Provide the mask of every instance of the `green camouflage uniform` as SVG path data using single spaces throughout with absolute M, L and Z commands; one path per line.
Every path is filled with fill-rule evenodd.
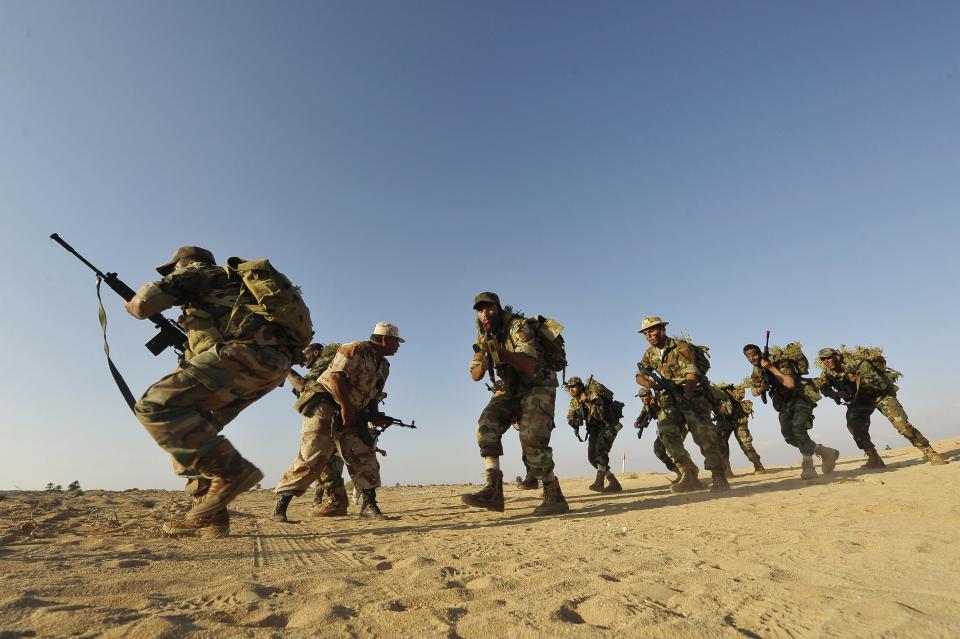
M 178 304 L 184 309 L 183 325 L 188 337 L 188 356 L 177 369 L 148 388 L 134 407 L 137 418 L 160 446 L 172 456 L 177 474 L 193 478 L 211 475 L 205 471 L 206 458 L 225 439 L 218 433 L 246 407 L 281 384 L 291 364 L 293 351 L 300 346 L 284 330 L 247 310 L 242 303 L 233 314 L 234 305 L 242 290 L 240 281 L 229 277 L 224 268 L 194 263 L 171 273 L 159 281 L 145 285 L 136 294 L 152 308 L 161 311 Z
M 376 411 L 389 370 L 389 363 L 369 341 L 357 341 L 342 345 L 327 369 L 313 382 L 306 386 L 297 403 L 304 419 L 301 431 L 301 448 L 297 458 L 286 471 L 275 489 L 278 494 L 302 495 L 313 481 L 320 479 L 324 472 L 331 472 L 331 458 L 339 453 L 356 487 L 363 490 L 380 486 L 380 468 L 374 447 L 367 444 L 361 439 L 356 426 L 344 427 L 340 418 L 339 408 L 329 391 L 332 375 L 344 375 L 348 390 L 346 399 L 355 411 Z
M 812 382 L 801 378 L 788 360 L 773 362 L 781 372 L 793 376 L 797 382 L 796 388 L 792 390 L 786 389 L 771 373 L 772 383 L 769 391 L 773 406 L 778 413 L 782 436 L 787 443 L 798 448 L 803 456 L 809 456 L 815 453 L 817 444 L 811 439 L 808 431 L 813 427 L 815 403 L 804 389 Z M 763 378 L 760 367 L 754 366 L 751 375 L 751 385 L 758 389 L 762 386 Z
M 677 472 L 677 467 L 667 453 L 663 440 L 660 435 L 659 430 L 659 424 L 662 412 L 656 399 L 652 404 L 643 406 L 636 422 L 641 422 L 645 420 L 656 420 L 658 424 L 657 428 L 658 432 L 654 440 L 653 449 L 654 454 L 670 471 Z M 681 425 L 681 445 L 687 434 L 688 430 L 684 421 Z
M 733 391 L 733 387 L 713 385 L 711 389 L 711 395 L 714 399 L 713 405 L 717 428 L 717 438 L 721 453 L 728 462 L 730 457 L 729 436 L 734 434 L 741 449 L 750 462 L 756 464 L 761 462 L 760 457 L 752 443 L 752 436 L 748 427 L 749 418 L 752 413 L 752 402 L 738 398 Z
M 612 401 L 607 399 L 601 391 L 605 389 L 600 383 L 591 378 L 586 385 L 585 391 L 587 396 L 586 400 L 582 403 L 576 398 L 571 398 L 567 414 L 567 421 L 570 426 L 578 428 L 585 425 L 579 411 L 586 404 L 588 411 L 586 430 L 588 444 L 587 453 L 589 463 L 595 468 L 610 469 L 609 454 L 619 431 L 622 427 Z
M 535 372 L 529 377 L 522 375 L 508 365 L 502 363 L 497 369 L 498 381 L 497 388 L 478 420 L 476 436 L 482 457 L 499 457 L 503 455 L 502 436 L 515 422 L 519 423 L 519 437 L 530 475 L 541 480 L 555 469 L 550 442 L 551 432 L 555 426 L 554 418 L 557 382 L 556 373 L 549 369 L 534 332 L 523 317 L 507 307 L 501 312 L 499 328 L 495 335 L 505 350 L 536 358 Z M 474 354 L 471 366 L 484 363 L 485 356 L 482 352 Z M 482 335 L 478 335 L 477 346 L 482 345 Z
M 658 433 L 670 458 L 679 467 L 691 467 L 693 463 L 682 443 L 685 435 L 684 423 L 700 449 L 704 459 L 704 467 L 710 471 L 724 472 L 724 466 L 713 425 L 708 417 L 712 408 L 704 390 L 709 383 L 703 371 L 698 370 L 692 345 L 684 340 L 668 338 L 663 349 L 650 345 L 640 362 L 644 367 L 655 370 L 666 379 L 683 387 L 686 375 L 691 373 L 699 376 L 698 387 L 692 400 L 688 401 L 688 406 L 677 406 L 673 398 L 666 392 L 659 395 L 663 418 L 658 420 Z
M 868 361 L 844 360 L 842 370 L 836 373 L 825 368 L 818 379 L 818 385 L 825 396 L 832 397 L 843 388 L 856 391 L 854 399 L 847 407 L 846 415 L 847 427 L 861 451 L 875 448 L 869 436 L 870 417 L 876 409 L 889 420 L 896 430 L 916 447 L 920 448 L 929 446 L 929 442 L 910 422 L 896 395 L 899 388 Z M 860 376 L 859 388 L 848 382 L 845 376 L 849 372 Z

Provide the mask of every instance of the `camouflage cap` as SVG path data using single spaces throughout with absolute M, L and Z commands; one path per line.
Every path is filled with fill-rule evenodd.
M 653 327 L 661 325 L 666 326 L 668 323 L 658 316 L 646 316 L 642 321 L 641 327 L 638 332 L 643 332 Z
M 474 300 L 473 309 L 477 311 L 477 306 L 482 303 L 494 303 L 498 308 L 502 308 L 499 298 L 497 294 L 489 291 L 485 291 L 475 296 Z
M 637 397 L 639 397 L 652 396 L 652 392 L 650 389 L 646 388 L 642 388 L 637 392 Z
M 166 262 L 156 267 L 157 272 L 164 276 L 168 275 L 175 270 L 175 266 L 178 261 L 188 258 L 195 258 L 199 261 L 211 264 L 215 264 L 215 259 L 213 255 L 209 250 L 195 246 L 184 246 L 177 249 L 171 258 Z
M 584 386 L 582 379 L 576 376 L 567 379 L 564 385 L 567 389 L 577 385 Z
M 833 348 L 827 347 L 828 348 L 823 348 L 819 350 L 817 355 L 819 359 L 824 359 L 839 355 L 838 351 Z

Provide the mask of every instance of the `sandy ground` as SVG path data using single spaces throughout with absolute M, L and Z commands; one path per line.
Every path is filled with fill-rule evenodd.
M 392 520 L 370 524 L 349 518 L 310 520 L 308 497 L 293 501 L 290 525 L 268 521 L 273 494 L 255 490 L 234 502 L 232 536 L 218 541 L 164 538 L 159 524 L 187 506 L 182 494 L 164 491 L 89 492 L 76 497 L 47 493 L 0 493 L 0 638 L 25 637 L 554 637 L 960 637 L 960 437 L 936 443 L 955 463 L 940 468 L 924 464 L 912 448 L 885 451 L 888 471 L 860 472 L 861 458 L 843 458 L 833 477 L 801 482 L 797 467 L 773 469 L 765 476 L 743 475 L 732 481 L 735 490 L 718 499 L 707 493 L 671 495 L 665 475 L 643 474 L 621 478 L 626 491 L 611 496 L 586 491 L 587 478 L 561 482 L 573 512 L 544 520 L 530 515 L 540 495 L 508 488 L 505 514 L 468 509 L 458 501 L 464 486 L 402 487 L 382 490 L 381 504 Z

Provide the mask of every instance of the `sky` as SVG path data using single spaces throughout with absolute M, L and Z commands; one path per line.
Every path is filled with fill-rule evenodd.
M 267 257 L 305 291 L 319 342 L 363 340 L 379 320 L 397 324 L 406 342 L 392 361 L 385 412 L 417 424 L 418 430 L 391 429 L 381 439 L 383 484 L 478 482 L 483 469 L 473 430 L 490 393 L 467 374 L 475 332 L 471 299 L 482 290 L 497 291 L 505 304 L 564 323 L 571 375 L 595 376 L 626 403 L 624 425 L 612 452 L 615 470 L 662 473 L 649 431 L 638 442 L 631 423 L 640 409 L 633 372 L 647 344 L 637 332 L 642 317 L 656 314 L 712 350 L 711 379 L 737 382 L 750 372 L 740 348 L 772 331 L 772 344 L 800 341 L 809 356 L 828 344 L 882 345 L 891 366 L 905 373 L 899 396 L 916 426 L 932 440 L 960 433 L 955 377 L 960 180 L 960 4 L 948 2 L 292 2 L 68 2 L 0 0 L 0 246 L 5 262 L 0 389 L 0 490 L 79 482 L 86 488 L 180 488 L 167 457 L 136 422 L 113 384 L 104 359 L 92 272 L 47 238 L 55 231 L 104 271 L 115 272 L 134 289 L 158 276 L 153 269 L 182 245 L 204 245 L 217 256 Z M 240 415 L 223 433 L 275 483 L 297 454 L 300 421 L 288 386 L 274 391 Z M 172 352 L 153 357 L 143 346 L 154 330 L 124 313 L 118 296 L 104 291 L 113 357 L 136 395 L 175 366 Z M 560 394 L 552 445 L 560 478 L 592 475 L 585 451 L 565 422 L 566 397 Z M 766 465 L 798 463 L 800 454 L 782 441 L 773 408 L 758 404 L 751 430 Z M 857 455 L 840 407 L 823 400 L 817 409 L 813 439 Z M 879 414 L 871 430 L 878 447 L 907 444 Z M 504 435 L 506 476 L 520 474 L 520 447 L 513 430 Z M 734 442 L 732 464 L 748 465 Z

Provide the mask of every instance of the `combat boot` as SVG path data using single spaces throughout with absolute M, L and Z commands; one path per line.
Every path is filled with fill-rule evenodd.
M 723 492 L 730 491 L 731 488 L 727 480 L 727 475 L 725 471 L 715 470 L 711 471 L 712 477 L 712 485 L 709 492 Z
M 939 452 L 935 451 L 931 446 L 928 445 L 920 448 L 928 462 L 933 465 L 943 465 L 948 463 Z
M 211 477 L 210 486 L 202 501 L 194 506 L 187 514 L 187 518 L 194 519 L 209 517 L 226 508 L 231 501 L 263 480 L 263 473 L 251 463 L 243 458 L 228 441 L 224 440 L 198 463 L 204 474 Z
M 538 489 L 540 485 L 538 479 L 527 473 L 524 478 L 517 477 L 516 485 L 519 490 L 534 490 Z
M 821 472 L 825 475 L 829 474 L 833 472 L 840 454 L 838 450 L 818 444 L 817 444 L 815 452 L 821 459 Z
M 318 507 L 324 503 L 325 490 L 322 484 L 318 484 L 315 491 L 313 502 L 313 507 Z
M 754 467 L 754 474 L 766 474 L 766 470 L 759 459 L 752 462 Z
M 731 479 L 737 477 L 732 470 L 731 464 L 727 459 L 724 463 L 724 473 L 726 479 Z
M 334 488 L 327 495 L 327 499 L 321 504 L 319 504 L 312 509 L 311 514 L 315 517 L 330 517 L 343 516 L 347 515 L 348 509 L 348 499 L 344 485 L 334 486 Z
M 558 479 L 555 478 L 551 481 L 543 480 L 543 500 L 541 504 L 534 509 L 533 514 L 538 516 L 560 514 L 565 513 L 569 511 L 569 506 L 564 497 L 561 491 Z
M 679 469 L 674 467 L 670 469 L 676 474 L 676 477 L 670 480 L 671 485 L 675 485 L 682 480 L 682 475 Z
M 376 500 L 376 488 L 370 488 L 361 491 L 361 508 L 358 517 L 361 519 L 380 520 L 387 519 L 381 511 L 378 506 Z
M 607 484 L 603 491 L 605 493 L 614 493 L 621 492 L 623 489 L 621 485 L 617 479 L 614 474 L 608 471 L 606 475 Z
M 702 490 L 706 487 L 699 481 L 698 477 L 699 469 L 692 463 L 686 466 L 679 466 L 678 468 L 680 475 L 679 481 L 671 486 L 670 491 L 676 493 L 682 493 Z
M 228 537 L 230 524 L 228 511 L 223 510 L 209 517 L 194 519 L 188 518 L 166 522 L 162 525 L 163 532 L 171 536 L 197 536 L 202 539 L 209 540 Z
M 288 523 L 287 513 L 287 509 L 293 497 L 293 494 L 278 494 L 275 501 L 275 508 L 273 513 L 269 516 L 269 520 L 279 522 Z
M 818 475 L 815 468 L 812 456 L 810 455 L 804 455 L 802 459 L 800 479 L 808 480 L 817 478 Z
M 863 450 L 867 457 L 867 461 L 860 468 L 864 470 L 875 469 L 884 469 L 886 466 L 882 458 L 880 457 L 875 448 Z
M 495 469 L 486 469 L 486 484 L 479 492 L 463 495 L 461 498 L 466 505 L 485 509 L 497 512 L 504 512 L 503 476 L 502 471 Z
M 587 486 L 588 490 L 599 492 L 603 492 L 604 488 L 604 480 L 606 475 L 606 471 L 597 471 L 596 477 L 593 483 Z

